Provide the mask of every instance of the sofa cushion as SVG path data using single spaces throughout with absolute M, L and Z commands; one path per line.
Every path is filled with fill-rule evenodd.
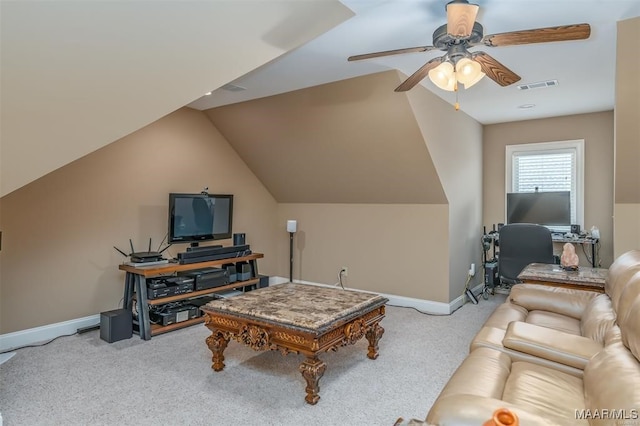
M 478 426 L 482 425 L 491 418 L 495 410 L 501 408 L 507 408 L 517 415 L 521 426 L 565 426 L 588 425 L 586 421 L 577 421 L 572 418 L 568 419 L 543 417 L 527 411 L 521 407 L 510 404 L 503 400 L 472 395 L 460 394 L 438 399 L 432 407 L 425 422 L 406 423 L 409 425 L 413 424 L 435 426 Z
M 440 394 L 440 398 L 451 394 L 456 395 L 461 393 L 500 399 L 503 393 L 504 385 L 510 372 L 511 359 L 504 353 L 487 348 L 479 348 L 469 354 L 450 379 Z M 473 380 L 469 379 L 473 376 Z
M 525 362 L 514 362 L 511 367 L 511 373 L 506 383 L 502 399 L 535 414 L 552 419 L 558 417 L 568 419 L 575 419 L 575 408 L 581 409 L 585 406 L 583 384 L 583 380 L 574 376 L 549 368 Z
M 610 298 L 605 294 L 601 294 L 591 299 L 587 305 L 580 322 L 580 334 L 603 345 L 605 340 L 605 334 L 615 323 L 616 316 L 613 310 Z
M 599 294 L 594 292 L 558 287 L 547 286 L 538 284 L 525 284 L 514 285 L 511 290 L 509 297 L 509 301 L 530 311 L 536 310 L 553 312 L 579 320 L 590 300 Z
M 507 330 L 493 327 L 483 327 L 476 335 L 470 345 L 470 352 L 482 347 L 494 349 L 505 353 L 510 357 L 512 361 L 525 361 L 552 368 L 578 377 L 582 377 L 584 367 L 578 368 L 540 357 L 524 352 L 508 348 L 503 345 L 503 341 Z M 549 330 L 551 331 L 562 332 L 555 330 Z
M 505 329 L 510 322 L 515 321 L 524 321 L 528 314 L 528 310 L 518 305 L 510 303 L 503 303 L 496 308 L 485 322 L 483 326 Z
M 525 322 L 562 331 L 571 334 L 580 335 L 580 322 L 579 320 L 559 313 L 546 311 L 535 310 L 530 312 L 525 321 Z

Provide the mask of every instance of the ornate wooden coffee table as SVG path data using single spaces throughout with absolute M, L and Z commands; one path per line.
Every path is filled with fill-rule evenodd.
M 367 358 L 374 359 L 378 358 L 378 343 L 385 330 L 378 323 L 384 318 L 386 298 L 373 294 L 309 285 L 289 283 L 252 291 L 232 298 L 213 301 L 202 307 L 205 317 L 205 324 L 213 333 L 205 340 L 212 353 L 212 369 L 217 372 L 224 368 L 224 351 L 231 338 L 256 350 L 278 350 L 284 355 L 293 352 L 307 356 L 299 368 L 307 384 L 305 401 L 310 404 L 316 404 L 319 399 L 319 382 L 326 368 L 326 364 L 318 358 L 319 354 L 330 350 L 334 351 L 341 346 L 353 344 L 364 336 L 369 341 Z

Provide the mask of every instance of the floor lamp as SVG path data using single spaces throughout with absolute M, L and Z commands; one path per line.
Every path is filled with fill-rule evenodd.
M 293 282 L 293 239 L 294 235 L 297 230 L 297 221 L 295 220 L 288 220 L 287 223 L 287 231 L 289 232 L 290 236 L 290 275 L 290 282 Z

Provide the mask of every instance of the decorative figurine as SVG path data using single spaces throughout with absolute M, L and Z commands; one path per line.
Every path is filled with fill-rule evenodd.
M 571 270 L 573 271 L 578 270 L 579 259 L 577 253 L 576 255 L 575 246 L 571 243 L 565 243 L 563 247 L 563 252 L 561 256 L 561 265 L 563 269 L 567 270 Z

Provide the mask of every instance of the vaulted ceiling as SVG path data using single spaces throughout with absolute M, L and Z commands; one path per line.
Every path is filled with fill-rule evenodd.
M 299 46 L 352 16 L 352 12 L 338 1 L 314 0 L 300 2 L 284 1 L 115 1 L 4 1 L 0 3 L 1 77 L 1 105 L 0 196 L 4 196 L 39 177 L 122 137 L 188 104 L 201 96 Z

